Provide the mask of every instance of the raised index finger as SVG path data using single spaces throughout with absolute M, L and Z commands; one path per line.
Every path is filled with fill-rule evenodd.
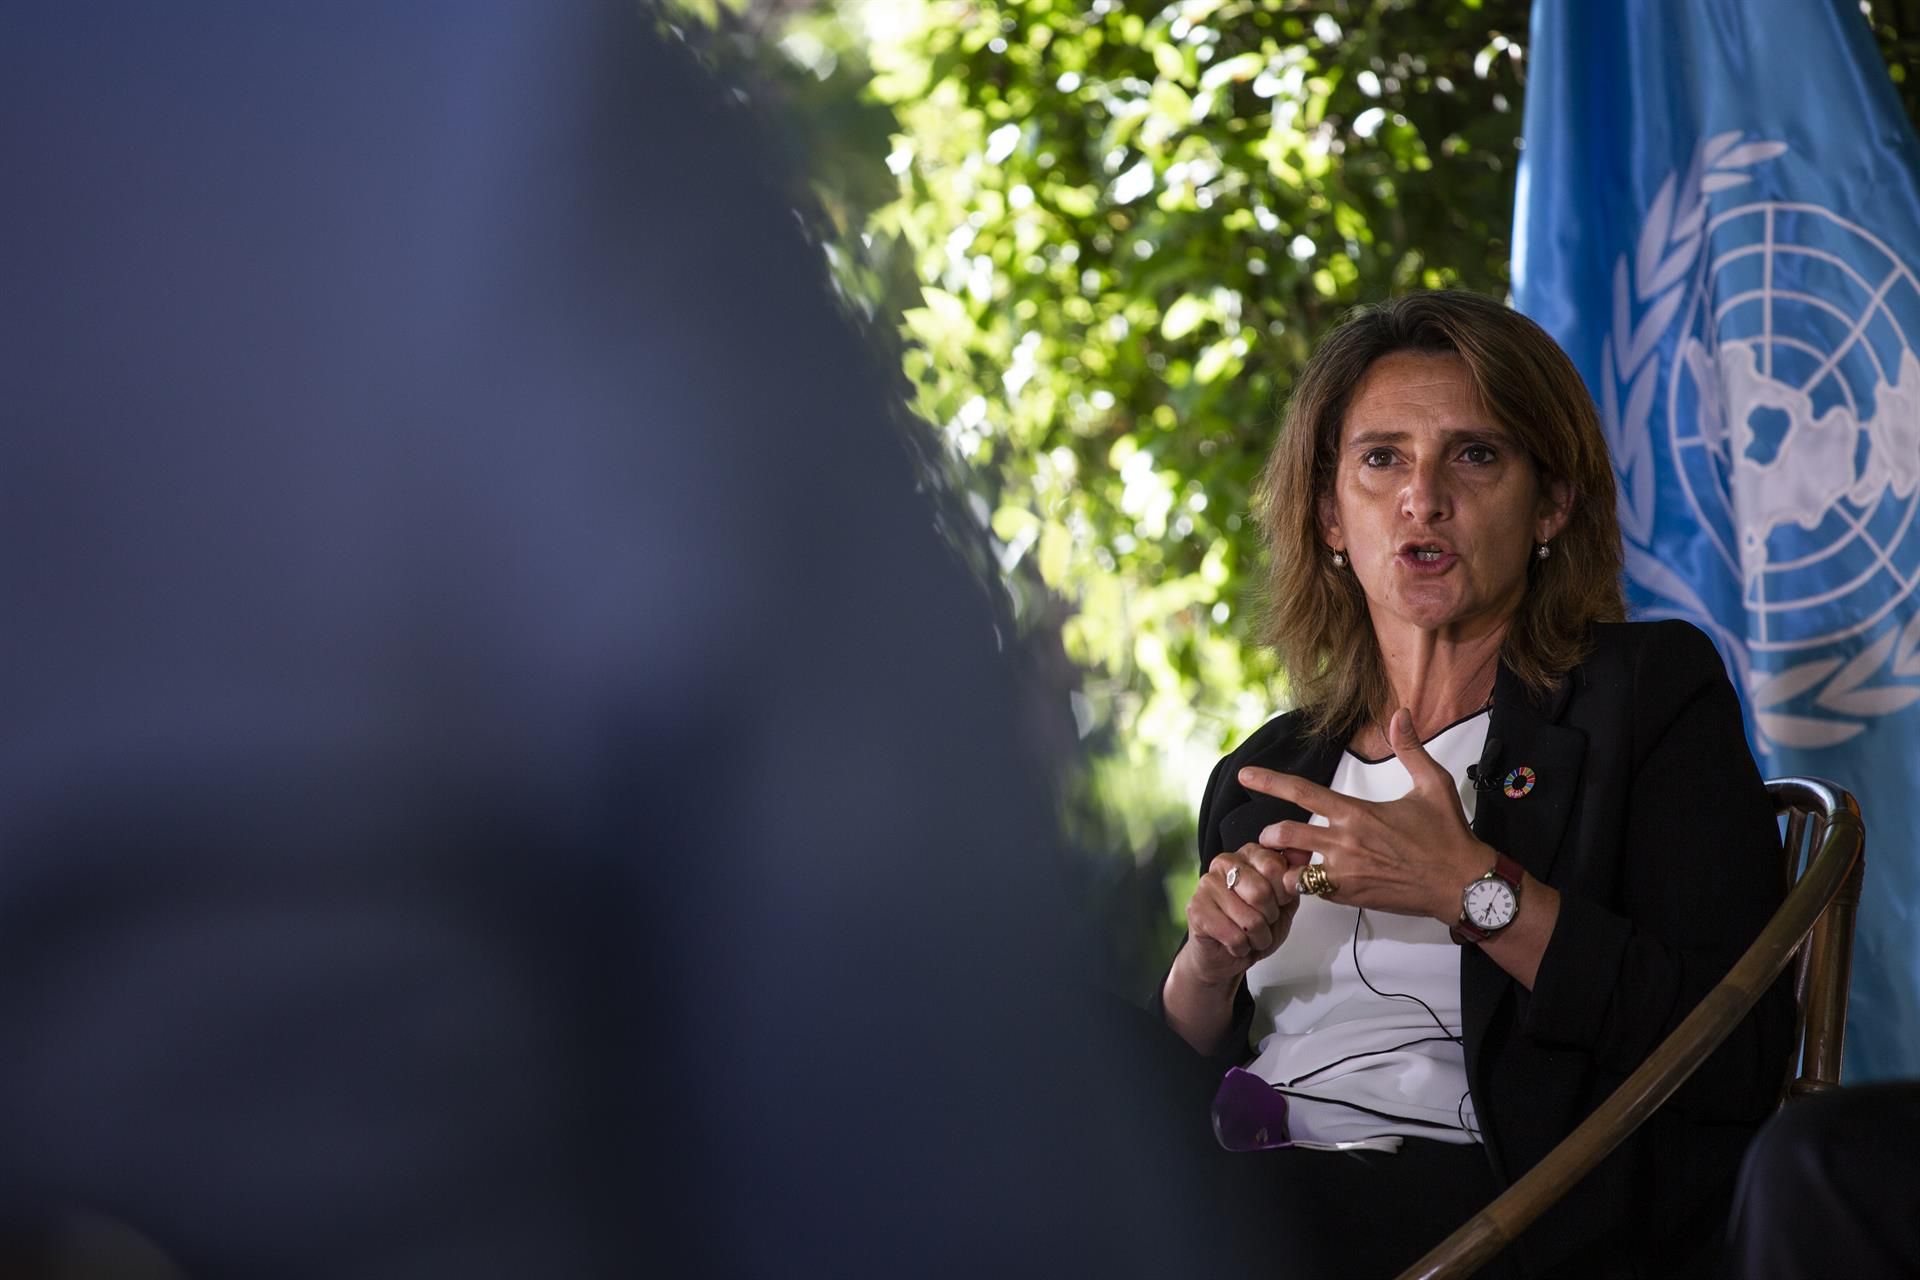
M 1250 766 L 1239 770 L 1238 781 L 1246 789 L 1293 802 L 1310 812 L 1337 821 L 1351 816 L 1360 802 L 1294 775 Z

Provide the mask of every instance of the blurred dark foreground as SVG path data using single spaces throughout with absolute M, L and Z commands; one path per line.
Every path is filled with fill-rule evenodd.
M 1074 976 L 1082 927 L 1060 880 L 1043 765 L 1024 746 L 988 603 L 940 541 L 891 417 L 892 390 L 842 322 L 748 127 L 627 2 L 14 4 L 0 10 L 0 375 L 7 423 L 0 452 L 0 742 L 0 1219 L 48 1275 L 324 1276 L 1178 1274 L 1199 1218 Z

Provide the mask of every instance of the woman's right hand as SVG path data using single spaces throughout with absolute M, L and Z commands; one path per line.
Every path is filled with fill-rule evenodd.
M 1300 901 L 1298 895 L 1287 891 L 1282 873 L 1309 860 L 1308 854 L 1290 850 L 1276 850 L 1250 842 L 1238 850 L 1217 855 L 1199 881 L 1186 909 L 1190 940 L 1176 958 L 1176 969 L 1184 963 L 1188 979 L 1206 988 L 1232 987 L 1253 964 L 1273 953 L 1284 942 Z
M 1284 871 L 1310 860 L 1310 853 L 1249 843 L 1215 858 L 1201 877 L 1186 909 L 1190 938 L 1176 956 L 1162 989 L 1162 1009 L 1167 1024 L 1199 1054 L 1219 1052 L 1231 1026 L 1234 1003 L 1242 976 L 1253 965 L 1277 949 L 1286 938 L 1300 899 L 1285 889 Z

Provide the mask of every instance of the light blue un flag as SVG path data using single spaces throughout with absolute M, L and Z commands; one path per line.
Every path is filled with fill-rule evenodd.
M 1867 820 L 1869 859 L 1856 945 L 1847 1050 L 1849 1081 L 1920 1075 L 1920 700 L 1920 147 L 1854 0 L 1535 0 L 1514 253 L 1515 303 L 1552 333 L 1575 359 L 1600 405 L 1618 477 L 1632 604 L 1638 617 L 1684 616 L 1713 635 L 1741 688 L 1762 773 L 1825 775 L 1856 792 Z

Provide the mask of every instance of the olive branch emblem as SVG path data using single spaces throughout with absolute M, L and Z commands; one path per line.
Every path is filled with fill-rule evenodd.
M 1704 247 L 1708 196 L 1752 181 L 1748 170 L 1787 151 L 1785 142 L 1749 140 L 1737 129 L 1702 140 L 1685 171 L 1669 172 L 1657 190 L 1632 253 L 1621 253 L 1613 274 L 1612 323 L 1601 350 L 1601 419 L 1618 481 L 1618 509 L 1629 574 L 1642 585 L 1675 603 L 1677 611 L 1710 631 L 1734 663 L 1747 690 L 1764 743 L 1813 748 L 1835 745 L 1865 730 L 1867 719 L 1898 711 L 1920 699 L 1920 686 L 1869 683 L 1889 664 L 1895 677 L 1920 676 L 1920 614 L 1850 658 L 1825 657 L 1770 673 L 1753 670 L 1743 637 L 1717 622 L 1693 588 L 1651 550 L 1655 505 L 1653 442 L 1648 428 L 1657 389 L 1662 343 L 1687 296 L 1686 284 Z M 1792 714 L 1778 708 L 1808 694 L 1821 714 Z

